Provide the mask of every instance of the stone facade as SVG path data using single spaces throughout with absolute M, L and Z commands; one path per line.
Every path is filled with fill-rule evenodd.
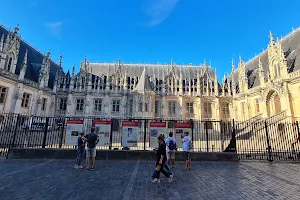
M 44 55 L 20 38 L 18 25 L 13 32 L 0 25 L 0 35 L 1 39 L 0 48 L 0 111 L 5 112 L 10 112 L 34 115 L 90 117 L 109 118 L 141 118 L 162 119 L 228 120 L 232 119 L 245 120 L 258 117 L 263 118 L 280 115 L 295 117 L 300 117 L 300 109 L 296 107 L 296 103 L 300 101 L 300 49 L 300 29 L 295 30 L 282 39 L 275 42 L 273 35 L 270 31 L 270 43 L 265 51 L 246 63 L 240 57 L 237 70 L 232 60 L 232 73 L 223 79 L 222 83 L 218 83 L 217 74 L 205 61 L 201 66 L 187 65 L 178 65 L 172 61 L 168 64 L 125 64 L 119 58 L 117 63 L 91 63 L 85 58 L 80 67 L 80 72 L 75 74 L 74 66 L 70 72 L 64 72 L 62 68 L 62 55 L 58 64 L 52 61 L 50 57 L 50 51 Z

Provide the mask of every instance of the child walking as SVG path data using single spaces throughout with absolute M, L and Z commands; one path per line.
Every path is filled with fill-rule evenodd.
M 77 155 L 75 168 L 77 169 L 81 169 L 84 167 L 81 165 L 84 152 L 85 146 L 84 134 L 85 133 L 81 132 L 79 138 L 78 136 L 77 145 Z

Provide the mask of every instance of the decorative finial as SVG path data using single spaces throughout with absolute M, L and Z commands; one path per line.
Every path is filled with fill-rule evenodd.
M 233 73 L 235 69 L 235 65 L 234 58 L 232 58 L 232 71 Z
M 46 56 L 49 57 L 51 53 L 50 49 L 49 49 Z
M 274 43 L 274 36 L 271 30 L 270 31 L 269 37 L 270 39 L 270 44 L 274 45 L 275 41 Z
M 204 59 L 204 61 L 203 65 L 206 66 L 206 59 Z
M 85 55 L 84 60 L 85 65 L 87 62 L 87 57 Z
M 72 76 L 74 76 L 75 72 L 75 65 L 73 65 L 72 70 Z
M 118 58 L 118 62 L 120 65 L 121 60 L 119 55 Z
M 14 33 L 17 34 L 18 34 L 19 28 L 19 24 L 17 24 L 14 30 Z
M 60 58 L 59 65 L 61 68 L 62 64 L 62 59 L 63 57 L 61 53 Z

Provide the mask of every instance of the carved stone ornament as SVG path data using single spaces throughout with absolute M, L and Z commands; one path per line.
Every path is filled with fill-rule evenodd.
M 90 106 L 90 100 L 89 100 L 87 101 L 86 102 L 86 106 Z
M 51 101 L 50 107 L 53 108 L 54 106 L 54 101 Z
M 72 103 L 73 102 L 69 99 L 67 102 L 68 105 L 71 105 Z
M 37 100 L 37 104 L 41 104 L 42 102 L 41 98 L 38 98 Z

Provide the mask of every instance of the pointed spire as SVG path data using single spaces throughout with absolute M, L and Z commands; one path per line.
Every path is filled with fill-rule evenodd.
M 51 49 L 49 49 L 46 55 L 46 57 L 48 57 L 49 58 L 51 53 L 50 50 Z
M 76 76 L 75 75 L 75 65 L 73 65 L 72 70 L 72 77 Z
M 241 56 L 239 56 L 239 64 L 242 64 L 243 61 Z
M 14 29 L 14 33 L 17 34 L 18 34 L 19 29 L 19 25 L 18 23 Z
M 119 55 L 118 60 L 118 64 L 120 65 L 121 64 L 121 60 Z
M 133 92 L 142 93 L 144 94 L 146 92 L 153 92 L 151 85 L 151 83 L 149 79 L 149 77 L 146 72 L 146 68 L 144 66 L 144 69 L 135 88 L 134 88 Z
M 232 73 L 233 73 L 235 69 L 235 65 L 234 58 L 232 58 Z
M 274 45 L 275 44 L 274 37 L 274 36 L 271 30 L 270 31 L 269 37 L 270 39 L 270 45 Z
M 60 68 L 62 68 L 62 59 L 63 57 L 61 53 L 59 63 Z
M 28 55 L 28 49 L 26 49 L 25 54 L 23 61 L 23 66 L 26 65 L 27 65 Z
M 204 61 L 203 66 L 207 66 L 206 61 L 206 59 L 204 59 Z
M 262 66 L 261 57 L 259 55 L 259 59 L 258 62 L 259 66 L 257 67 L 259 67 L 259 71 L 263 70 Z

